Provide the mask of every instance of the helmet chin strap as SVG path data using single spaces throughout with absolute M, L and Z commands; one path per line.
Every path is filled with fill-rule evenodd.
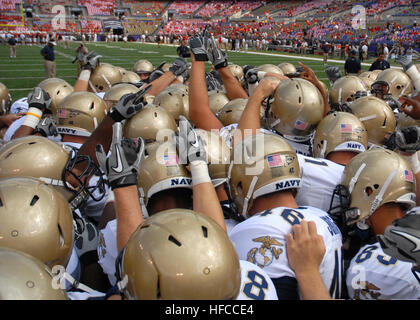
M 370 215 L 373 214 L 380 205 L 383 199 L 383 197 L 390 184 L 397 173 L 399 171 L 395 170 L 391 172 L 391 173 L 387 178 L 385 182 L 377 196 L 375 198 L 372 204 L 370 211 Z
M 249 217 L 247 213 L 248 211 L 249 202 L 253 194 L 254 189 L 256 184 L 258 181 L 258 176 L 254 176 L 252 180 L 247 194 L 244 200 L 244 204 L 242 212 L 242 216 L 245 218 L 247 218 Z

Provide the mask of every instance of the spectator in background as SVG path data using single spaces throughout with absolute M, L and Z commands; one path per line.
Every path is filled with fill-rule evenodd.
M 10 58 L 16 58 L 16 49 L 17 41 L 14 36 L 13 36 L 9 38 L 8 43 L 7 41 L 10 51 Z
M 346 61 L 344 67 L 346 77 L 348 75 L 354 75 L 356 76 L 360 74 L 362 69 L 360 60 L 356 57 L 356 51 L 352 50 L 350 56 Z
M 54 78 L 56 75 L 56 68 L 55 61 L 54 46 L 56 46 L 56 42 L 52 39 L 50 39 L 50 40 L 46 46 L 41 50 L 41 54 L 44 58 L 44 66 L 46 74 L 46 78 Z
M 329 49 L 330 51 L 330 46 L 328 42 L 326 42 L 322 45 L 321 49 L 322 47 L 323 53 L 323 64 L 325 65 L 327 64 Z
M 361 60 L 362 62 L 366 60 L 368 56 L 368 47 L 366 42 L 364 43 L 363 44 L 361 49 L 362 53 L 362 58 Z
M 383 44 L 383 53 L 385 57 L 385 60 L 388 60 L 389 56 L 389 50 L 386 44 Z
M 382 54 L 378 55 L 380 56 L 376 59 L 376 61 L 372 63 L 371 68 L 370 66 L 369 71 L 380 70 L 384 70 L 390 68 L 390 66 L 389 62 L 385 60 L 385 56 L 383 52 Z

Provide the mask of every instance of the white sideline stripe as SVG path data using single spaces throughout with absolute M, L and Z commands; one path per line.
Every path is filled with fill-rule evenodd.
M 300 56 L 296 56 L 280 54 L 276 54 L 260 52 L 247 52 L 231 50 L 226 50 L 229 52 L 233 52 L 252 55 L 260 55 L 269 56 L 280 57 L 296 59 L 300 59 L 314 61 L 323 61 L 323 59 L 321 58 L 304 57 Z M 328 59 L 328 62 L 331 62 L 344 64 L 346 62 L 341 60 Z M 178 45 L 165 44 L 161 44 L 161 46 L 168 46 L 177 47 Z M 371 64 L 369 63 L 361 63 L 361 65 L 366 66 L 371 66 Z M 146 44 L 158 46 L 154 43 L 143 43 Z M 402 67 L 397 67 L 391 66 L 391 68 L 402 69 Z

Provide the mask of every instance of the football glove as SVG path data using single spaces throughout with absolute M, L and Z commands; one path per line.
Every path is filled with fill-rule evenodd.
M 397 129 L 395 133 L 395 140 L 397 148 L 402 151 L 408 153 L 414 153 L 420 150 L 420 127 L 418 126 L 411 126 L 401 130 Z
M 41 88 L 39 87 L 35 87 L 33 91 L 29 93 L 27 103 L 28 101 L 29 108 L 33 107 L 39 109 L 44 112 L 47 110 L 49 110 L 52 100 L 49 94 Z
M 117 104 L 111 109 L 110 116 L 115 122 L 120 122 L 124 120 L 129 119 L 141 110 L 146 104 L 144 100 L 144 95 L 151 89 L 152 85 L 150 85 L 144 89 L 139 90 L 137 93 L 131 94 L 127 94 L 121 97 Z

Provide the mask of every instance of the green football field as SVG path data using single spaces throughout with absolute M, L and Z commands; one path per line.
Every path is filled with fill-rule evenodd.
M 43 65 L 43 59 L 40 54 L 41 46 L 17 46 L 17 58 L 9 59 L 9 49 L 5 46 L 0 46 L 0 81 L 9 88 L 13 101 L 25 96 L 40 82 L 46 77 Z M 159 49 L 156 44 L 124 43 L 110 43 L 100 42 L 98 43 L 87 43 L 88 51 L 95 51 L 103 56 L 102 61 L 130 70 L 138 59 L 148 59 L 155 67 L 164 61 L 171 63 L 176 59 L 176 47 L 162 45 Z M 284 62 L 289 62 L 297 66 L 300 61 L 312 68 L 320 79 L 329 85 L 329 81 L 326 77 L 321 56 L 308 55 L 302 56 L 269 52 L 232 52 L 228 51 L 228 61 L 242 66 L 246 65 L 277 64 Z M 55 47 L 57 76 L 74 85 L 76 78 L 76 64 L 72 64 L 78 42 L 72 42 L 69 50 L 59 46 Z M 343 70 L 343 61 L 329 61 L 327 65 L 338 65 Z M 367 70 L 369 66 L 363 65 L 363 70 Z M 373 60 L 366 62 L 370 65 Z M 211 67 L 209 63 L 208 70 Z

